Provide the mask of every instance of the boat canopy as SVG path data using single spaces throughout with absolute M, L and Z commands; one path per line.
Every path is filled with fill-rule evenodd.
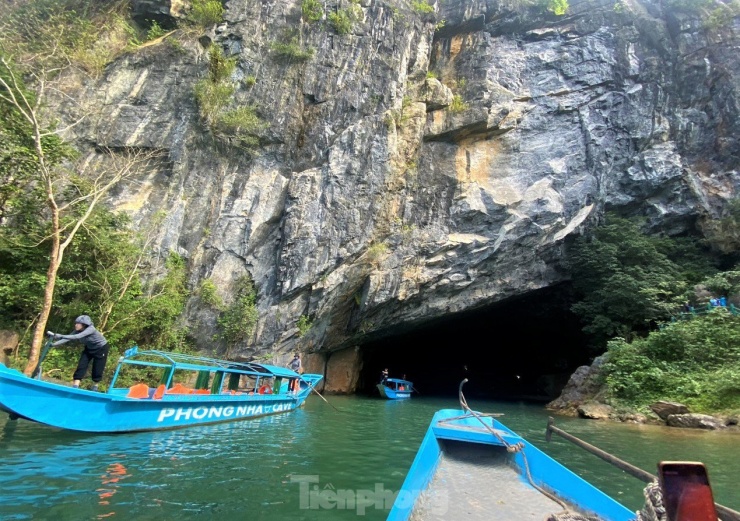
M 385 382 L 393 382 L 399 384 L 405 384 L 412 385 L 414 384 L 410 381 L 401 379 L 392 378 L 389 378 L 385 379 Z
M 169 367 L 176 369 L 198 371 L 215 371 L 244 374 L 263 377 L 301 378 L 298 373 L 286 368 L 252 362 L 236 362 L 179 353 L 150 350 L 139 351 L 138 348 L 131 348 L 125 352 L 123 357 L 119 360 L 119 364 L 124 364 L 160 367 Z

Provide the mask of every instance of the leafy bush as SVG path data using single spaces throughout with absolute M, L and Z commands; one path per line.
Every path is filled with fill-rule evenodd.
M 312 322 L 307 315 L 301 315 L 298 321 L 297 325 L 299 332 L 299 337 L 305 336 L 312 326 Z
M 567 0 L 548 0 L 547 10 L 558 16 L 562 16 L 568 11 L 569 5 Z
M 287 42 L 273 42 L 270 46 L 276 57 L 289 61 L 306 61 L 313 57 L 315 51 L 311 48 L 303 49 L 297 40 L 294 38 Z
M 228 347 L 232 347 L 239 343 L 246 341 L 253 331 L 258 319 L 258 312 L 256 306 L 256 292 L 251 278 L 247 275 L 241 277 L 236 281 L 235 288 L 235 299 L 221 314 L 217 321 L 221 329 L 219 337 L 225 341 Z
M 717 308 L 708 314 L 686 321 L 676 322 L 631 343 L 621 338 L 610 341 L 608 345 L 609 357 L 605 367 L 607 386 L 615 399 L 631 406 L 644 407 L 657 400 L 665 400 L 683 402 L 696 412 L 730 411 L 740 409 L 740 318 L 733 316 L 725 308 Z
M 455 94 L 448 108 L 452 113 L 457 113 L 465 111 L 469 108 L 468 104 L 464 102 L 462 96 L 458 94 Z
M 215 309 L 220 310 L 223 306 L 223 301 L 217 292 L 217 289 L 213 280 L 209 278 L 210 279 L 204 279 L 201 284 L 198 292 L 198 296 L 203 303 Z
M 221 0 L 192 0 L 192 8 L 188 16 L 189 21 L 202 28 L 206 28 L 223 21 L 224 8 L 222 4 Z
M 155 21 L 151 21 L 151 23 L 147 31 L 147 40 L 153 40 L 161 37 L 167 34 L 168 31 L 164 29 Z
M 254 108 L 249 106 L 243 106 L 236 109 L 222 113 L 218 116 L 214 126 L 214 131 L 224 137 L 237 140 L 240 144 L 249 148 L 256 147 L 259 143 L 259 134 L 265 127 L 265 123 L 256 113 Z
M 209 124 L 215 122 L 218 114 L 228 103 L 231 99 L 235 91 L 234 85 L 229 83 L 214 83 L 207 79 L 203 79 L 196 83 L 194 90 L 201 117 Z
M 319 21 L 323 16 L 324 12 L 320 0 L 303 0 L 301 6 L 302 12 L 302 16 L 305 21 L 311 23 Z
M 349 34 L 352 30 L 355 19 L 353 12 L 349 9 L 340 9 L 335 12 L 330 13 L 328 16 L 328 22 L 337 34 L 344 35 Z
M 412 7 L 414 11 L 425 14 L 430 13 L 434 13 L 434 7 L 426 2 L 426 0 L 414 0 L 412 3 Z

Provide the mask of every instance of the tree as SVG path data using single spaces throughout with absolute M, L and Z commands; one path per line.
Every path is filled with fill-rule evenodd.
M 47 207 L 44 219 L 48 224 L 49 258 L 41 308 L 34 328 L 28 362 L 24 369 L 25 374 L 30 375 L 37 365 L 40 351 L 53 301 L 57 275 L 66 251 L 80 229 L 88 220 L 97 206 L 110 189 L 122 180 L 130 177 L 146 166 L 156 156 L 156 152 L 128 149 L 121 152 L 102 150 L 109 160 L 105 161 L 93 157 L 74 163 L 68 162 L 72 155 L 68 149 L 57 157 L 53 156 L 54 149 L 48 143 L 59 143 L 59 134 L 63 129 L 55 129 L 44 121 L 43 106 L 51 78 L 63 72 L 64 66 L 48 67 L 42 63 L 39 68 L 30 72 L 33 82 L 33 91 L 27 88 L 7 58 L 1 57 L 0 62 L 0 101 L 4 111 L 9 111 L 23 123 L 22 127 L 26 132 L 27 147 L 23 149 L 32 165 L 30 182 L 43 196 Z
M 603 346 L 606 340 L 615 336 L 630 338 L 637 332 L 646 333 L 654 322 L 667 319 L 685 297 L 688 287 L 682 268 L 671 260 L 665 252 L 670 250 L 663 239 L 645 236 L 635 223 L 613 216 L 607 216 L 606 223 L 595 230 L 592 236 L 580 238 L 576 241 L 570 256 L 574 288 L 583 296 L 572 308 L 585 322 L 584 331 L 592 335 L 599 346 Z

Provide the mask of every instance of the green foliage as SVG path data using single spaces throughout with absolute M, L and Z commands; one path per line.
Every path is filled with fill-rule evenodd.
M 235 109 L 219 114 L 214 125 L 213 129 L 216 134 L 222 137 L 236 141 L 240 145 L 249 149 L 255 147 L 259 144 L 259 135 L 261 131 L 265 129 L 265 123 L 256 113 L 254 107 L 248 106 L 242 106 Z
M 301 6 L 303 20 L 309 23 L 313 23 L 321 20 L 324 14 L 322 4 L 320 0 L 303 0 Z
M 562 16 L 568 11 L 569 5 L 567 0 L 548 0 L 547 6 L 547 10 L 558 16 Z
M 218 83 L 230 80 L 236 66 L 236 57 L 226 58 L 221 48 L 217 45 L 213 45 L 209 47 L 208 57 L 209 55 L 208 78 L 212 83 Z
M 353 10 L 349 8 L 345 9 L 339 9 L 335 12 L 329 13 L 328 18 L 327 18 L 330 25 L 337 34 L 344 35 L 349 34 L 352 30 L 356 18 Z
M 256 84 L 257 80 L 256 76 L 251 75 L 244 77 L 244 84 L 247 88 L 251 88 L 252 87 Z
M 584 331 L 592 335 L 598 344 L 602 345 L 609 338 L 616 336 L 629 337 L 636 332 L 646 332 L 655 321 L 666 320 L 686 297 L 688 286 L 680 266 L 671 260 L 666 253 L 666 240 L 645 236 L 635 223 L 613 216 L 608 216 L 605 224 L 595 230 L 593 236 L 578 239 L 570 255 L 574 287 L 584 298 L 572 307 L 585 323 Z
M 297 39 L 293 38 L 288 42 L 274 42 L 269 46 L 277 58 L 287 61 L 297 61 L 299 62 L 306 61 L 312 58 L 314 54 L 314 49 L 310 48 L 303 49 Z
M 235 297 L 233 302 L 222 312 L 217 321 L 221 330 L 219 337 L 227 343 L 227 349 L 247 340 L 252 333 L 256 324 L 258 317 L 258 312 L 256 306 L 256 292 L 251 278 L 247 275 L 237 279 L 235 290 Z
M 467 103 L 465 103 L 461 95 L 455 94 L 453 97 L 452 101 L 448 107 L 449 111 L 453 113 L 459 113 L 464 111 L 468 109 L 469 107 Z
M 437 74 L 433 71 L 427 71 L 426 76 L 427 79 L 435 79 L 437 78 Z
M 153 40 L 161 37 L 167 34 L 168 31 L 164 29 L 155 21 L 151 21 L 150 25 L 147 31 L 147 40 Z
M 249 150 L 259 145 L 259 134 L 267 125 L 257 116 L 254 106 L 241 106 L 231 110 L 225 110 L 231 102 L 237 87 L 231 79 L 236 66 L 236 60 L 232 58 L 226 58 L 220 48 L 214 45 L 209 49 L 209 64 L 208 77 L 203 79 L 196 83 L 194 90 L 195 97 L 199 107 L 201 117 L 210 127 L 214 135 L 231 144 L 245 148 Z
M 684 403 L 696 412 L 714 412 L 740 409 L 740 318 L 733 316 L 725 308 L 716 308 L 706 315 L 699 316 L 692 320 L 672 323 L 660 330 L 652 332 L 647 338 L 635 339 L 631 344 L 621 338 L 610 341 L 608 346 L 609 358 L 604 367 L 608 389 L 616 400 L 634 407 L 644 407 L 657 400 L 666 400 Z
M 208 79 L 203 79 L 196 83 L 194 90 L 195 96 L 199 109 L 201 117 L 209 124 L 215 122 L 218 114 L 230 101 L 235 91 L 234 85 L 227 82 L 214 83 Z
M 312 326 L 312 322 L 307 315 L 301 315 L 298 321 L 297 325 L 299 332 L 299 337 L 305 336 Z
M 385 255 L 388 253 L 389 249 L 388 245 L 383 242 L 375 243 L 370 246 L 367 251 L 367 257 L 369 262 L 377 266 Z
M 131 23 L 126 6 L 119 2 L 115 3 L 95 2 L 91 0 L 29 0 L 7 8 L 0 22 L 0 48 L 5 56 L 10 56 L 25 64 L 36 73 L 40 70 L 71 66 L 77 67 L 94 76 L 99 75 L 107 64 L 129 47 L 132 39 L 137 43 L 136 30 Z
M 224 9 L 221 0 L 193 0 L 191 11 L 188 16 L 188 20 L 197 26 L 203 28 L 207 28 L 223 21 Z
M 731 295 L 740 293 L 740 271 L 726 271 L 724 272 L 720 272 L 708 277 L 701 282 L 707 289 L 715 295 Z
M 202 281 L 198 291 L 198 295 L 201 301 L 212 308 L 219 310 L 223 309 L 223 301 L 217 292 L 217 289 L 213 280 L 209 278 Z
M 412 9 L 418 13 L 426 14 L 430 13 L 434 13 L 434 8 L 432 5 L 428 4 L 426 0 L 413 0 L 411 6 L 412 4 Z

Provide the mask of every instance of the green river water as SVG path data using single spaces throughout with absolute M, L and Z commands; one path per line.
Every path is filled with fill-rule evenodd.
M 205 519 L 243 520 L 386 519 L 381 500 L 399 489 L 434 412 L 442 408 L 458 408 L 456 398 L 419 398 L 398 402 L 362 397 L 328 397 L 339 413 L 313 395 L 300 411 L 258 419 L 171 431 L 112 435 L 85 435 L 52 429 L 25 421 L 10 422 L 3 413 L 0 419 L 0 520 L 50 519 L 55 521 L 96 519 L 129 520 L 168 520 Z M 706 462 L 717 502 L 740 511 L 740 434 L 727 432 L 712 432 L 557 418 L 556 425 L 654 474 L 657 460 L 697 460 Z M 537 404 L 471 401 L 471 406 L 480 411 L 505 413 L 500 421 L 633 510 L 642 505 L 642 483 L 559 438 L 548 445 L 543 438 L 549 412 Z M 346 498 L 358 491 L 381 491 L 379 502 L 361 501 L 357 504 L 333 500 L 330 489 Z

